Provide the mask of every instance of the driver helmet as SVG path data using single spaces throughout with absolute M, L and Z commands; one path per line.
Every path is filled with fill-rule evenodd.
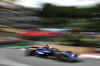
M 69 53 L 72 51 L 68 50 L 65 52 Z
M 44 47 L 48 49 L 50 47 L 47 45 Z

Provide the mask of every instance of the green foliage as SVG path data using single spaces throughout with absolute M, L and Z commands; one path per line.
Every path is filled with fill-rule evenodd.
M 63 38 L 56 38 L 55 40 L 60 42 L 67 42 L 67 44 L 60 44 L 60 45 L 66 45 L 67 46 L 69 45 L 69 46 L 83 46 L 83 47 L 92 47 L 92 46 L 95 46 L 98 45 L 99 41 L 92 41 L 93 39 L 96 39 L 94 37 L 84 36 L 83 35 L 78 35 L 76 36 L 76 35 L 69 35 L 69 36 L 64 36 Z M 91 39 L 91 40 L 87 40 L 87 39 Z M 84 38 L 85 40 L 83 40 Z M 92 38 L 92 39 L 91 39 Z
M 44 5 L 42 10 L 41 15 L 44 17 L 62 17 L 75 18 L 91 18 L 91 13 L 100 12 L 100 7 L 99 9 L 100 5 L 100 4 L 96 4 L 98 5 L 95 7 L 81 8 L 77 8 L 74 6 L 57 6 L 50 4 L 48 4 L 48 3 Z
M 41 14 L 42 12 L 42 16 L 47 17 L 75 17 L 74 14 L 75 16 L 76 8 L 74 6 L 66 7 L 57 6 L 49 4 L 45 4 L 43 8 Z
M 71 45 L 76 46 L 80 46 L 81 42 L 82 43 L 81 39 L 84 37 L 80 35 L 81 36 L 72 36 L 68 37 L 67 41 L 69 42 L 73 42 L 72 43 Z
M 91 27 L 87 28 L 75 30 L 77 32 L 96 32 L 100 31 L 100 28 L 92 28 L 94 27 L 90 28 Z
M 53 27 L 51 28 L 56 27 L 63 27 L 65 25 L 62 23 L 66 23 L 67 24 L 68 23 L 68 19 L 66 18 L 42 18 L 40 19 L 46 20 L 41 24 L 47 27 Z
M 61 27 L 74 27 L 72 26 L 77 27 L 83 27 L 83 29 L 81 30 L 77 30 L 80 31 L 88 31 L 88 32 L 93 30 L 94 31 L 98 31 L 100 28 L 100 20 L 98 21 L 94 20 L 93 22 L 92 18 L 97 18 L 93 16 L 92 13 L 100 13 L 100 4 L 95 5 L 95 6 L 83 8 L 78 8 L 74 6 L 58 6 L 47 3 L 47 4 L 44 5 L 41 12 L 41 16 L 45 18 L 46 19 L 42 19 L 46 21 L 46 22 L 42 24 L 47 26 L 46 27 L 48 26 L 49 28 L 52 24 L 52 26 L 63 28 Z M 91 24 L 85 25 L 66 25 L 70 22 L 80 22 L 85 23 L 83 22 L 87 23 L 87 22 Z M 64 22 L 66 23 L 63 23 Z

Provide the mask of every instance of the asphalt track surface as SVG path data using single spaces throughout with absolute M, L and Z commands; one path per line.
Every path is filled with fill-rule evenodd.
M 14 49 L 0 48 L 0 66 L 100 66 L 100 60 L 98 59 L 99 60 L 95 59 L 83 59 L 83 62 L 79 62 L 75 63 L 76 62 L 72 63 L 74 62 L 64 62 L 53 59 L 49 59 L 41 58 L 33 56 L 28 57 L 24 56 L 24 52 L 18 49 Z

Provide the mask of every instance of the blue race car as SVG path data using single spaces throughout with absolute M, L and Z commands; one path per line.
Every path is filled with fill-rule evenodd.
M 79 54 L 75 54 L 70 51 L 65 51 L 67 52 L 61 51 L 57 50 L 59 49 L 51 48 L 47 49 L 43 48 L 37 48 L 35 49 L 26 49 L 25 51 L 25 55 L 28 56 L 35 55 L 36 56 L 47 57 L 45 58 L 50 57 L 54 57 L 60 60 L 71 61 L 80 61 Z

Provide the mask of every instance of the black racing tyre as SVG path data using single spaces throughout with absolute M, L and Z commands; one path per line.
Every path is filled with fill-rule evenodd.
M 60 58 L 58 57 L 62 56 L 62 53 L 58 52 L 54 52 L 53 55 L 54 56 Z
M 24 53 L 25 56 L 30 56 L 34 55 L 35 51 L 36 50 L 26 49 Z
M 60 60 L 70 62 L 79 62 L 81 60 L 71 58 L 69 57 L 62 56 L 58 59 Z
M 54 56 L 58 58 L 56 59 L 63 60 L 69 59 L 70 58 L 62 53 L 58 52 L 54 52 Z
M 60 60 L 67 61 L 71 60 L 71 58 L 63 56 L 62 57 L 61 55 Z

